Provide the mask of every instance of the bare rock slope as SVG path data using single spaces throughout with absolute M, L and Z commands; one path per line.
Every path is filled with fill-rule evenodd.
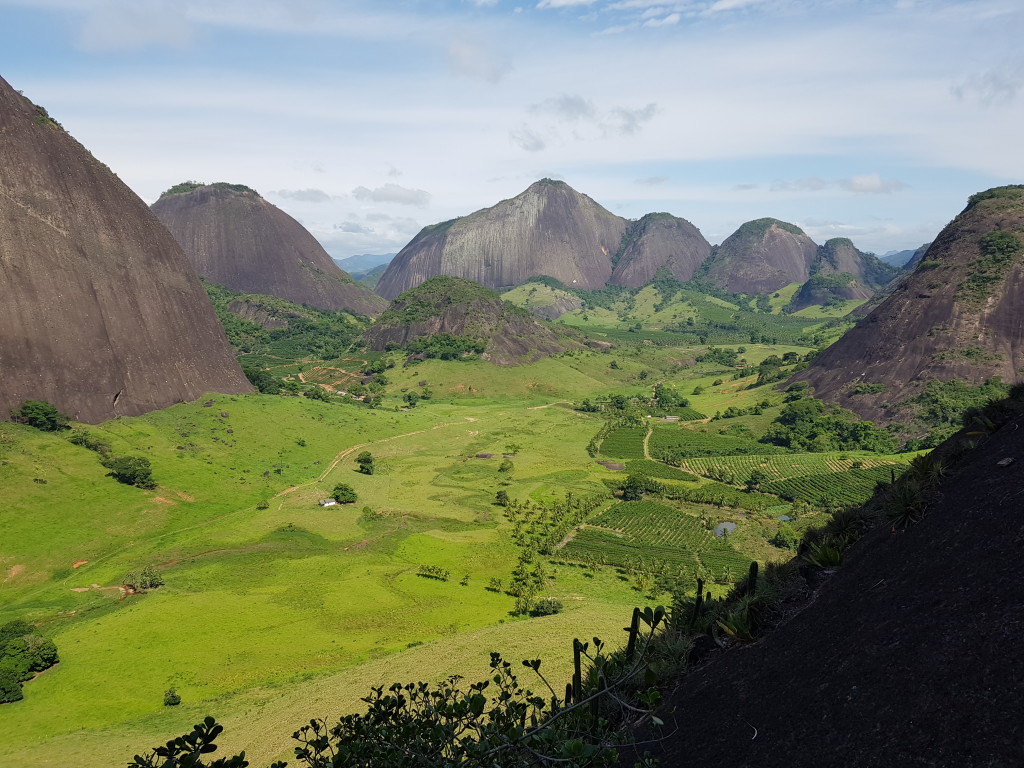
M 791 283 L 805 283 L 811 275 L 818 249 L 815 243 L 798 227 L 775 219 L 765 218 L 745 223 L 716 248 L 704 271 L 709 279 L 719 287 L 733 293 L 762 294 L 773 292 Z
M 995 188 L 973 196 L 965 209 L 938 236 L 914 270 L 888 298 L 794 378 L 811 383 L 817 396 L 836 402 L 872 420 L 896 419 L 901 414 L 898 404 L 918 394 L 930 380 L 959 380 L 975 384 L 995 375 L 1010 383 L 1018 378 L 1024 346 L 1024 185 Z M 877 393 L 853 395 L 851 390 L 858 382 L 881 385 L 885 388 Z
M 555 278 L 567 286 L 588 289 L 601 289 L 612 275 L 612 258 L 618 250 L 627 222 L 561 181 L 542 179 L 515 197 L 458 219 L 426 227 L 392 260 L 376 287 L 378 294 L 390 299 L 432 277 L 443 275 L 465 278 L 493 289 L 502 289 L 523 283 L 530 277 L 545 275 Z
M 139 197 L 48 116 L 0 78 L 0 295 L 0 419 L 26 399 L 48 400 L 75 419 L 95 423 L 115 416 L 134 415 L 196 398 L 207 391 L 238 393 L 252 390 L 233 356 L 208 298 L 177 243 Z
M 151 208 L 180 243 L 197 273 L 212 282 L 240 292 L 269 295 L 326 310 L 343 310 L 375 316 L 387 305 L 367 287 L 358 283 L 335 263 L 313 236 L 296 220 L 244 185 L 217 183 L 208 185 L 186 182 L 168 190 Z
M 612 284 L 636 288 L 650 283 L 660 268 L 665 268 L 678 280 L 684 282 L 690 280 L 696 271 L 710 256 L 711 246 L 696 227 L 684 219 L 665 213 L 651 213 L 632 223 L 625 234 L 610 281 Z

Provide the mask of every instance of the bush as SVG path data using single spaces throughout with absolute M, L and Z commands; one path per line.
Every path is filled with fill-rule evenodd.
M 156 483 L 152 478 L 152 470 L 150 461 L 146 458 L 141 456 L 126 456 L 120 457 L 112 456 L 101 459 L 101 464 L 109 470 L 108 476 L 112 477 L 122 483 L 146 489 L 156 489 Z
M 57 410 L 55 406 L 45 401 L 26 400 L 20 408 L 10 410 L 11 418 L 13 422 L 25 424 L 40 430 L 52 432 L 65 430 L 69 428 L 69 417 Z
M 127 573 L 122 581 L 123 585 L 129 587 L 134 591 L 139 592 L 157 588 L 163 585 L 164 581 L 161 575 L 151 566 L 146 566 L 140 571 L 134 571 Z
M 20 677 L 11 669 L 4 668 L 0 668 L 0 704 L 18 701 L 24 698 Z
M 163 700 L 164 706 L 178 706 L 181 702 L 181 698 L 174 688 L 170 688 L 165 692 Z
M 354 503 L 358 498 L 356 493 L 352 487 L 346 484 L 340 484 L 335 486 L 332 496 L 339 504 Z
M 530 611 L 530 615 L 535 617 L 559 614 L 563 609 L 563 604 L 556 599 L 550 598 L 543 598 L 536 601 Z
M 110 452 L 111 448 L 110 444 L 96 437 L 86 430 L 75 430 L 67 438 L 72 444 L 77 445 L 101 454 L 105 454 Z

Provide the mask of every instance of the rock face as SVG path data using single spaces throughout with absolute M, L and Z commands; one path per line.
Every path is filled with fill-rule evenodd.
M 678 280 L 684 282 L 690 280 L 696 271 L 710 256 L 711 246 L 696 227 L 684 219 L 665 213 L 649 213 L 628 227 L 610 281 L 616 285 L 635 288 L 648 284 L 654 277 L 658 269 L 664 267 Z
M 811 268 L 812 274 L 850 274 L 866 291 L 864 296 L 851 296 L 847 298 L 867 298 L 874 292 L 884 287 L 900 274 L 901 270 L 880 260 L 876 256 L 859 251 L 848 238 L 832 238 L 819 248 L 815 261 Z
M 973 196 L 966 209 L 942 231 L 914 270 L 895 290 L 854 328 L 813 360 L 810 367 L 793 378 L 811 383 L 817 396 L 839 403 L 871 420 L 897 419 L 900 410 L 892 406 L 918 394 L 929 379 L 956 380 L 977 384 L 994 375 L 1006 381 L 1016 381 L 1024 350 L 1024 202 L 1024 186 L 996 188 Z M 849 390 L 858 383 L 885 384 L 884 393 L 852 395 Z
M 524 282 L 530 277 L 544 275 L 556 278 L 567 286 L 588 289 L 599 289 L 607 283 L 612 273 L 612 258 L 617 252 L 627 223 L 563 182 L 544 179 L 533 184 L 520 195 L 459 219 L 426 227 L 392 260 L 375 289 L 380 295 L 390 299 L 434 276 L 445 275 L 465 278 L 494 289 L 507 288 Z
M 803 231 L 794 225 L 771 218 L 764 218 L 745 223 L 717 247 L 706 268 L 707 277 L 717 286 L 733 293 L 762 294 L 773 292 L 793 282 L 805 283 L 811 275 L 818 253 L 818 247 Z
M 687 674 L 664 704 L 665 718 L 685 712 L 636 752 L 650 749 L 663 765 L 715 765 L 742 768 L 786 768 L 825 765 L 869 766 L 887 768 L 918 766 L 1024 766 L 1024 723 L 1018 707 L 999 704 L 1018 700 L 1024 681 L 1024 658 L 1016 643 L 1024 629 L 1024 617 L 1017 585 L 1021 540 L 1020 498 L 1024 488 L 1024 419 L 1018 414 L 946 472 L 952 473 L 922 520 L 899 533 L 882 524 L 848 549 L 843 563 L 804 607 L 758 641 L 729 651 Z M 1003 458 L 1017 456 L 1017 462 L 1000 467 Z M 633 754 L 620 763 L 631 766 Z
M 241 185 L 219 183 L 207 185 L 186 182 L 167 191 L 151 208 L 181 245 L 197 273 L 212 282 L 240 292 L 269 295 L 327 310 L 344 310 L 373 316 L 383 311 L 386 303 L 364 286 L 357 283 L 334 262 L 312 235 L 293 218 L 258 195 L 255 191 Z
M 370 349 L 383 351 L 389 343 L 403 347 L 413 340 L 442 333 L 471 338 L 484 344 L 483 358 L 499 365 L 512 365 L 531 362 L 581 345 L 555 332 L 524 310 L 502 301 L 498 294 L 468 280 L 449 277 L 435 277 L 400 295 L 363 335 Z
M 48 400 L 76 420 L 95 423 L 112 417 L 136 415 L 198 397 L 207 391 L 239 393 L 252 390 L 236 361 L 205 293 L 177 243 L 146 206 L 127 186 L 37 107 L 0 79 L 0 296 L 0 419 L 26 399 Z

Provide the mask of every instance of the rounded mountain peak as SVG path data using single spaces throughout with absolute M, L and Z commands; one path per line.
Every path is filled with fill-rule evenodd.
M 151 208 L 181 245 L 197 273 L 211 282 L 240 292 L 269 295 L 321 309 L 335 311 L 343 310 L 369 315 L 378 315 L 386 303 L 364 286 L 357 283 L 333 261 L 317 240 L 296 220 L 245 185 L 222 182 L 211 184 L 189 181 L 170 187 Z

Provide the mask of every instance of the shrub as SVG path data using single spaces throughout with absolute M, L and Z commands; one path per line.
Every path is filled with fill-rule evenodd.
M 96 437 L 86 430 L 74 430 L 67 438 L 72 444 L 77 445 L 101 454 L 105 454 L 110 452 L 111 448 L 110 444 Z
M 139 592 L 157 588 L 163 585 L 164 581 L 161 575 L 151 566 L 146 566 L 140 571 L 132 571 L 125 575 L 122 581 L 123 585 L 129 587 L 134 591 Z
M 11 418 L 14 422 L 28 425 L 42 431 L 61 431 L 69 428 L 69 417 L 58 411 L 56 407 L 45 401 L 26 400 L 19 408 L 11 410 Z
M 150 461 L 146 458 L 141 456 L 125 456 L 121 457 L 111 456 L 101 458 L 101 464 L 109 470 L 108 476 L 112 477 L 122 483 L 146 489 L 156 489 L 156 483 L 152 478 L 152 470 Z
M 13 669 L 5 668 L 0 668 L 0 704 L 18 701 L 23 699 L 24 697 L 20 678 Z
M 563 604 L 556 599 L 550 598 L 543 598 L 538 600 L 534 603 L 532 608 L 529 612 L 530 615 L 535 617 L 551 615 L 559 613 L 563 610 Z
M 164 693 L 163 702 L 164 706 L 178 706 L 181 702 L 181 698 L 174 688 L 170 688 Z

